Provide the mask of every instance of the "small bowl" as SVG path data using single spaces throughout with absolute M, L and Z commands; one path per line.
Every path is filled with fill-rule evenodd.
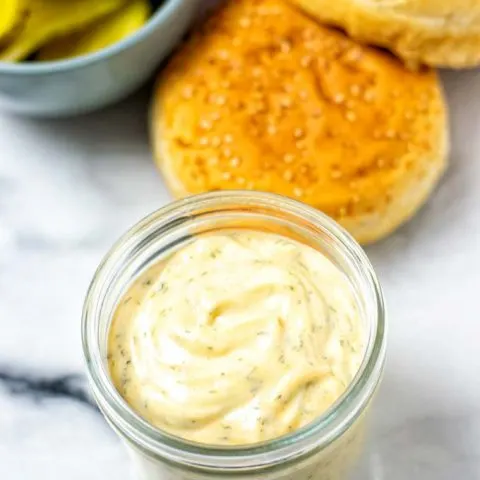
M 179 41 L 190 25 L 196 13 L 199 0 L 165 0 L 144 26 L 132 35 L 117 43 L 100 51 L 72 59 L 49 62 L 12 63 L 0 62 L 0 109 L 30 116 L 47 117 L 59 117 L 89 112 L 113 103 L 130 94 L 147 80 Z

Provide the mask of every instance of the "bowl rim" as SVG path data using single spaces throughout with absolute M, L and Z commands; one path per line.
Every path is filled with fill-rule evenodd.
M 69 59 L 52 61 L 24 63 L 15 63 L 0 61 L 0 74 L 20 74 L 24 75 L 49 74 L 77 69 L 99 62 L 107 58 L 115 55 L 129 48 L 138 42 L 149 36 L 160 24 L 166 23 L 174 12 L 183 5 L 193 0 L 164 0 L 146 23 L 142 27 L 132 34 L 108 47 L 102 49 L 96 52 Z

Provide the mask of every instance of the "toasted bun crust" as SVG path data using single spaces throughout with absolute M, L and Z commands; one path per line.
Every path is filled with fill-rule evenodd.
M 480 64 L 480 0 L 397 0 L 393 1 L 359 0 L 289 0 L 323 22 L 341 27 L 357 40 L 389 49 L 402 58 L 410 65 L 415 67 L 419 64 L 457 68 L 472 67 Z
M 219 189 L 256 189 L 290 196 L 316 207 L 340 222 L 362 243 L 370 243 L 388 234 L 413 214 L 427 198 L 446 166 L 447 139 L 445 105 L 436 74 L 432 71 L 414 72 L 406 70 L 401 63 L 386 53 L 356 44 L 341 33 L 319 25 L 286 3 L 279 0 L 238 0 L 229 3 L 215 14 L 191 40 L 179 51 L 158 81 L 153 102 L 151 128 L 156 159 L 170 189 L 178 197 Z

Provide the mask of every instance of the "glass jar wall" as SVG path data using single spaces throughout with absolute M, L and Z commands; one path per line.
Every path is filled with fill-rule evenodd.
M 142 221 L 119 240 L 98 268 L 85 301 L 82 328 L 83 347 L 90 381 L 96 401 L 107 420 L 128 446 L 136 476 L 142 480 L 207 480 L 213 478 L 227 479 L 231 477 L 246 479 L 337 480 L 344 479 L 355 462 L 362 448 L 366 415 L 381 378 L 385 356 L 385 313 L 382 293 L 370 263 L 360 246 L 332 220 L 319 212 L 296 201 L 270 194 L 255 192 L 220 192 L 190 198 L 167 206 Z M 269 232 L 284 236 L 315 248 L 331 260 L 346 276 L 354 293 L 367 336 L 364 358 L 359 371 L 343 395 L 316 421 L 286 436 L 260 444 L 222 448 L 188 442 L 160 431 L 147 423 L 128 406 L 114 387 L 109 376 L 107 362 L 107 341 L 109 328 L 116 306 L 128 287 L 148 268 L 200 236 L 231 229 Z

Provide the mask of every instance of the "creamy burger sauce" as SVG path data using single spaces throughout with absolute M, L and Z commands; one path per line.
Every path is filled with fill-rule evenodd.
M 186 439 L 208 444 L 249 444 L 277 437 L 297 429 L 318 417 L 340 397 L 358 370 L 364 351 L 364 330 L 353 294 L 347 280 L 337 267 L 319 252 L 307 246 L 274 234 L 243 231 L 200 237 L 165 261 L 154 266 L 131 287 L 116 311 L 109 335 L 108 358 L 111 376 L 117 389 L 131 407 L 154 426 Z

